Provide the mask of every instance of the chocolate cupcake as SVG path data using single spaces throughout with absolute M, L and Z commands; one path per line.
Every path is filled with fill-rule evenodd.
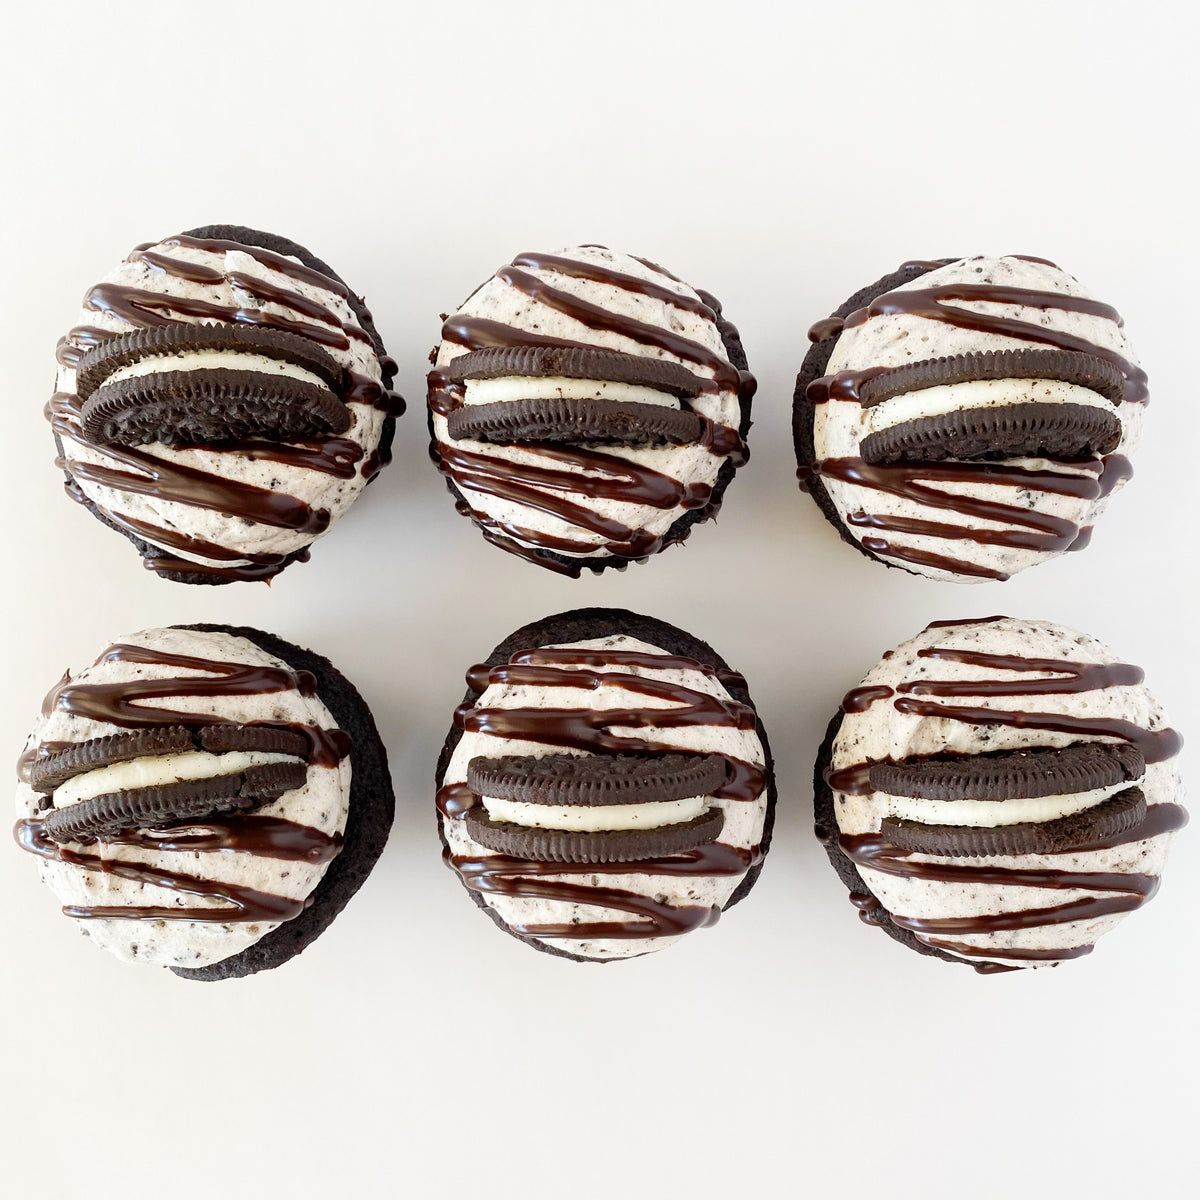
M 691 930 L 712 924 L 751 890 L 770 844 L 776 795 L 769 745 L 743 680 L 707 644 L 669 624 L 623 610 L 591 608 L 558 614 L 517 630 L 467 675 L 468 689 L 437 763 L 437 816 L 446 860 L 479 906 L 504 930 L 542 951 L 580 961 L 612 961 L 660 950 Z
M 567 576 L 640 561 L 689 535 L 694 525 L 714 515 L 735 472 L 749 457 L 745 444 L 754 385 L 736 328 L 723 318 L 719 303 L 653 263 L 596 246 L 583 246 L 552 253 L 524 253 L 502 268 L 445 321 L 429 378 L 431 452 L 462 514 L 472 517 L 490 543 Z
M 814 325 L 793 401 L 794 436 L 802 483 L 845 540 L 876 560 L 929 578 L 959 582 L 1000 580 L 1065 551 L 1083 549 L 1111 493 L 1132 475 L 1125 453 L 1137 439 L 1148 389 L 1115 309 L 1090 297 L 1075 279 L 1044 259 L 1007 256 L 912 262 L 856 293 L 833 316 Z
M 1186 823 L 1180 779 L 1173 761 L 1182 741 L 1142 682 L 1143 671 L 1122 662 L 1097 640 L 1050 623 L 997 617 L 934 624 L 887 655 L 841 703 L 815 764 L 816 830 L 862 919 L 920 953 L 975 966 L 982 973 L 1058 964 L 1090 953 L 1097 939 L 1156 893 L 1172 834 Z
M 404 404 L 390 388 L 396 364 L 387 356 L 366 306 L 326 264 L 292 241 L 241 226 L 207 226 L 138 247 L 85 296 L 78 324 L 59 340 L 57 390 L 46 409 L 70 496 L 135 543 L 147 568 L 175 581 L 197 584 L 269 579 L 294 561 L 307 561 L 310 544 L 342 516 L 389 457 L 395 422 Z
M 196 624 L 143 631 L 112 645 L 88 668 L 65 676 L 47 697 L 19 765 L 17 842 L 38 859 L 42 877 L 87 937 L 123 959 L 167 966 L 183 977 L 204 980 L 238 977 L 279 965 L 300 952 L 325 929 L 363 883 L 385 844 L 395 808 L 386 756 L 367 705 L 348 681 L 325 659 L 259 630 Z

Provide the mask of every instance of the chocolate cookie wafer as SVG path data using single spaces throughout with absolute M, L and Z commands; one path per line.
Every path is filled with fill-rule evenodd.
M 447 861 L 474 900 L 500 928 L 542 951 L 582 961 L 610 961 L 658 950 L 689 930 L 708 925 L 750 891 L 770 842 L 776 794 L 767 739 L 742 680 L 708 645 L 670 625 L 623 610 L 583 609 L 544 619 L 517 631 L 468 674 L 468 690 L 438 763 L 438 821 Z M 615 708 L 593 708 L 595 688 L 600 678 Z M 647 697 L 671 701 L 664 708 Z M 505 753 L 517 741 L 520 754 Z

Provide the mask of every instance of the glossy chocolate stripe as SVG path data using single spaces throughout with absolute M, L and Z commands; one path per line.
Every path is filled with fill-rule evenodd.
M 197 299 L 170 295 L 113 283 L 104 283 L 93 286 L 84 298 L 84 306 L 107 314 L 136 327 L 147 327 L 179 323 L 179 317 L 190 317 L 200 320 L 240 323 L 279 329 L 301 335 L 327 346 L 342 350 L 348 349 L 349 342 L 339 326 L 335 329 L 253 309 L 225 305 Z M 79 327 L 68 332 L 67 339 L 73 342 Z
M 845 329 L 864 324 L 869 318 L 886 315 L 912 315 L 967 329 L 1051 345 L 1061 349 L 1093 354 L 1115 364 L 1126 377 L 1124 401 L 1144 404 L 1148 399 L 1147 378 L 1145 372 L 1118 353 L 1080 337 L 1028 321 L 979 312 L 946 302 L 951 301 L 998 303 L 1045 310 L 1056 310 L 1083 313 L 1123 324 L 1115 308 L 1101 302 L 1057 292 L 989 284 L 957 283 L 926 288 L 897 290 L 883 294 L 868 305 L 850 314 L 844 321 Z
M 581 323 L 590 329 L 601 329 L 630 339 L 642 345 L 653 346 L 686 361 L 710 370 L 713 378 L 724 388 L 740 393 L 744 376 L 724 358 L 700 343 L 660 327 L 619 314 L 550 286 L 536 276 L 514 267 L 505 267 L 498 272 L 496 277 L 531 298 Z
M 516 256 L 511 265 L 515 267 L 547 271 L 610 286 L 663 302 L 673 307 L 702 317 L 715 323 L 717 314 L 698 296 L 684 294 L 638 276 L 618 271 L 595 262 L 586 262 L 546 253 L 525 252 Z M 654 270 L 665 275 L 661 268 L 650 267 Z
M 231 907 L 63 906 L 64 914 L 77 919 L 179 920 L 210 923 L 283 922 L 298 916 L 309 904 L 310 900 L 292 900 L 236 884 L 203 879 L 187 874 L 76 851 L 55 843 L 45 836 L 41 820 L 26 819 L 18 821 L 13 834 L 21 848 L 41 858 L 111 875 L 144 885 L 225 901 Z
M 307 266 L 296 260 L 261 247 L 245 244 L 230 240 L 197 238 L 189 235 L 179 234 L 162 241 L 159 245 L 184 247 L 220 255 L 230 251 L 244 253 L 264 265 L 296 280 L 330 292 L 344 299 L 349 299 L 349 290 L 341 281 L 329 275 Z M 151 248 L 146 245 L 134 253 Z
M 918 650 L 918 656 L 999 671 L 1052 674 L 1055 678 L 1039 679 L 918 680 L 901 684 L 898 690 L 906 694 L 940 696 L 1024 696 L 1046 694 L 1073 694 L 1119 686 L 1134 686 L 1144 682 L 1144 671 L 1135 665 L 1123 663 L 1096 663 L 988 653 L 975 651 L 934 647 Z
M 927 945 L 966 957 L 987 957 L 1018 961 L 1046 961 L 1051 962 L 1071 960 L 1085 956 L 1094 950 L 1094 944 L 1088 943 L 1071 947 L 1037 949 L 1009 947 L 1003 948 L 982 947 L 940 938 L 926 936 L 919 939 Z M 1009 969 L 996 964 L 980 964 L 974 964 L 979 973 L 992 973 L 985 969 L 990 965 L 993 970 L 1004 970 Z
M 234 852 L 287 861 L 298 861 L 319 864 L 329 862 L 340 852 L 343 842 L 342 834 L 328 834 L 316 828 L 276 817 L 253 814 L 237 814 L 208 818 L 183 825 L 130 831 L 103 839 L 106 845 L 120 845 L 158 852 L 185 853 Z
M 940 933 L 981 934 L 1010 931 L 1021 931 L 1130 912 L 1141 906 L 1148 897 L 1139 894 L 1102 897 L 1089 897 L 1041 909 L 1023 909 L 1005 913 L 985 914 L 967 917 L 922 918 L 890 913 L 892 924 L 915 933 L 923 941 L 924 935 Z
M 77 427 L 80 407 L 77 395 L 57 392 L 46 407 L 53 431 L 61 438 L 98 451 L 117 463 L 135 469 L 139 474 L 61 456 L 55 463 L 76 479 L 115 489 L 195 507 L 215 510 L 262 524 L 289 529 L 316 536 L 328 527 L 330 516 L 326 509 L 314 509 L 296 497 L 232 480 L 223 479 L 206 471 L 169 461 L 133 447 L 109 445 L 93 448 Z

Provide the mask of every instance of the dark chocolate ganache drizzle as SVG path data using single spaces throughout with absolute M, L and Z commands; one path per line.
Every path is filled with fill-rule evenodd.
M 977 528 L 960 521 L 926 519 L 858 510 L 849 511 L 844 519 L 853 530 L 866 530 L 859 540 L 875 556 L 975 578 L 1005 580 L 1007 573 L 976 563 L 961 555 L 899 544 L 887 534 L 929 537 L 952 545 L 963 542 L 1055 554 L 1081 547 L 1091 535 L 1071 520 L 1040 514 L 1022 501 L 1027 494 L 1039 492 L 1099 500 L 1133 475 L 1130 462 L 1123 454 L 1111 454 L 1084 464 L 1045 461 L 1035 468 L 1012 462 L 967 462 L 868 464 L 858 457 L 829 458 L 800 467 L 802 485 L 819 476 L 900 497 L 922 507 L 1002 524 L 1002 529 Z M 877 316 L 900 314 L 917 316 L 962 328 L 1095 355 L 1117 365 L 1126 378 L 1124 402 L 1142 404 L 1148 400 L 1146 373 L 1120 354 L 1079 337 L 1035 323 L 964 308 L 954 302 L 978 301 L 1084 313 L 1122 324 L 1120 316 L 1109 304 L 1061 293 L 992 284 L 968 283 L 890 291 L 844 318 L 833 317 L 817 322 L 808 333 L 812 341 L 826 341 Z M 832 401 L 859 401 L 860 385 L 889 368 L 845 369 L 812 381 L 805 390 L 808 402 L 815 406 Z M 1014 490 L 1014 504 L 978 500 L 974 495 L 942 490 L 940 483 L 997 485 Z M 945 263 L 906 263 L 933 271 Z
M 132 679 L 107 683 L 77 682 L 66 675 L 47 695 L 42 706 L 43 717 L 58 711 L 128 729 L 181 725 L 194 728 L 228 722 L 214 711 L 189 712 L 145 702 L 185 697 L 250 696 L 294 691 L 306 697 L 316 696 L 316 681 L 311 673 L 281 666 L 222 661 L 120 642 L 107 648 L 95 663 L 120 662 L 204 672 L 200 675 Z M 220 906 L 64 906 L 64 914 L 79 919 L 107 918 L 232 923 L 279 922 L 297 917 L 310 903 L 151 865 L 84 851 L 57 843 L 45 835 L 41 819 L 19 820 L 13 833 L 20 847 L 42 858 L 181 893 L 224 901 Z M 102 844 L 192 856 L 202 853 L 231 852 L 319 865 L 330 861 L 341 851 L 342 837 L 276 817 L 249 813 L 229 814 L 106 837 Z M 303 723 L 261 722 L 302 732 L 309 741 L 309 766 L 334 768 L 353 748 L 346 732 Z M 28 784 L 34 762 L 73 743 L 43 742 L 21 754 L 17 775 Z
M 469 450 L 448 439 L 434 439 L 430 456 L 464 498 L 458 508 L 477 523 L 486 539 L 512 553 L 576 577 L 585 564 L 561 564 L 548 559 L 543 552 L 577 557 L 598 555 L 642 559 L 664 548 L 664 538 L 616 519 L 601 516 L 586 502 L 600 498 L 664 510 L 703 510 L 706 519 L 719 509 L 708 483 L 684 484 L 652 467 L 625 457 L 620 451 L 524 442 L 517 448 L 534 462 L 513 463 L 501 448 L 472 443 Z M 684 312 L 717 321 L 711 297 L 682 294 L 673 288 L 594 262 L 584 262 L 552 254 L 523 253 L 495 277 L 530 298 L 531 302 L 565 314 L 593 330 L 618 334 L 653 352 L 661 351 L 705 372 L 701 388 L 708 393 L 732 392 L 747 400 L 756 388 L 753 376 L 732 366 L 727 359 L 698 342 L 669 330 L 610 310 L 557 288 L 530 271 L 542 270 L 611 287 L 658 300 Z M 442 340 L 469 350 L 536 345 L 576 347 L 592 343 L 548 336 L 488 319 L 455 314 L 444 321 Z M 492 495 L 558 519 L 600 541 L 543 532 L 492 518 L 465 499 L 473 492 Z M 714 456 L 742 466 L 749 455 L 738 429 L 702 417 L 701 444 Z M 429 373 L 429 403 L 432 414 L 443 418 L 463 404 L 464 386 L 450 381 L 444 370 L 436 367 Z M 651 265 L 668 280 L 674 277 Z
M 1181 829 L 1187 822 L 1186 810 L 1172 802 L 1150 803 L 1143 821 L 1132 829 L 1059 852 L 1034 856 L 1070 862 L 1064 867 L 1029 866 L 992 857 L 976 860 L 920 856 L 887 842 L 879 833 L 841 834 L 837 845 L 858 866 L 906 879 L 961 884 L 964 888 L 998 885 L 1053 891 L 1078 890 L 1101 894 L 1038 907 L 966 917 L 920 918 L 889 913 L 892 923 L 913 933 L 922 943 L 963 956 L 1021 961 L 1059 961 L 1089 953 L 1091 945 L 1036 950 L 966 943 L 940 935 L 974 935 L 1040 928 L 1135 910 L 1156 894 L 1159 878 L 1144 873 L 1079 869 L 1076 856 L 1146 841 Z M 1114 738 L 1136 746 L 1148 763 L 1164 762 L 1177 754 L 1182 742 L 1171 728 L 1150 729 L 1124 719 L 1102 716 L 1091 717 L 1030 708 L 1014 710 L 945 703 L 960 698 L 1064 696 L 1142 684 L 1144 672 L 1134 664 L 1084 662 L 944 647 L 919 649 L 918 657 L 968 665 L 986 671 L 1026 674 L 1034 678 L 916 679 L 891 687 L 865 685 L 848 693 L 842 711 L 859 714 L 872 704 L 890 701 L 898 712 L 967 722 L 1070 733 L 1084 739 Z M 870 761 L 828 770 L 826 780 L 835 793 L 871 795 Z M 985 618 L 974 621 L 934 623 L 938 627 L 989 623 L 1003 618 Z M 989 971 L 996 964 L 978 964 Z
M 627 668 L 697 671 L 734 686 L 744 683 L 738 673 L 716 669 L 683 656 L 637 651 L 572 648 L 540 648 L 514 653 L 505 664 L 471 667 L 466 679 L 477 693 L 494 684 L 548 688 L 619 688 L 632 694 L 668 701 L 672 707 L 629 706 L 617 708 L 480 708 L 469 702 L 456 711 L 455 724 L 464 731 L 598 753 L 644 752 L 699 753 L 650 737 L 625 737 L 613 729 L 672 729 L 706 726 L 751 730 L 757 725 L 753 708 L 728 696 L 718 696 L 673 682 L 630 673 Z M 631 939 L 671 936 L 714 923 L 722 910 L 717 906 L 673 906 L 641 892 L 571 882 L 576 877 L 668 875 L 690 877 L 740 876 L 762 860 L 760 847 L 745 849 L 717 842 L 683 854 L 623 863 L 551 863 L 485 853 L 461 855 L 447 850 L 444 858 L 468 886 L 477 892 L 600 907 L 630 914 L 630 919 L 513 926 L 514 932 L 532 938 Z M 727 756 L 727 780 L 713 795 L 741 803 L 757 800 L 767 783 L 763 767 Z M 460 820 L 480 799 L 465 782 L 443 784 L 437 795 L 437 808 L 446 820 Z
M 72 497 L 92 506 L 103 519 L 164 551 L 145 558 L 147 566 L 162 573 L 183 572 L 237 580 L 269 580 L 300 554 L 242 552 L 123 512 L 85 497 L 78 484 L 100 485 L 120 493 L 187 505 L 317 538 L 328 526 L 331 514 L 275 488 L 242 483 L 221 475 L 222 460 L 266 460 L 347 480 L 359 473 L 368 481 L 386 461 L 386 453 L 374 452 L 365 460 L 363 446 L 352 438 L 332 436 L 296 444 L 257 439 L 214 446 L 178 447 L 159 455 L 140 448 L 96 445 L 83 436 L 80 418 L 81 401 L 72 392 L 59 392 L 45 410 L 63 451 L 56 463 L 76 482 Z M 93 286 L 84 299 L 84 307 L 118 318 L 126 329 L 192 322 L 228 322 L 263 326 L 299 334 L 334 351 L 346 352 L 354 342 L 373 348 L 370 336 L 356 320 L 341 318 L 333 306 L 343 304 L 349 293 L 340 281 L 272 251 L 231 241 L 178 235 L 161 243 L 141 245 L 127 257 L 163 277 L 246 296 L 254 303 L 234 304 L 172 294 L 169 282 L 163 291 L 108 282 Z M 393 416 L 403 411 L 403 401 L 382 384 L 350 370 L 342 401 L 374 408 Z M 121 332 L 81 324 L 60 340 L 56 357 L 61 366 L 73 369 L 87 349 Z M 225 269 L 225 253 L 243 253 L 272 271 L 329 296 L 329 303 L 243 271 Z M 211 464 L 186 466 L 176 460 L 175 449 L 204 449 Z M 167 252 L 172 246 L 212 254 L 214 265 L 194 262 Z M 71 448 L 80 446 L 105 457 L 103 463 L 83 462 Z M 266 305 L 284 308 L 291 314 L 264 311 Z M 200 555 L 209 562 L 195 562 L 189 555 Z

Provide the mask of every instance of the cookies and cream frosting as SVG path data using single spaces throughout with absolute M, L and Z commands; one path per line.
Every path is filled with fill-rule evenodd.
M 962 582 L 1002 579 L 1083 543 L 1111 493 L 1131 475 L 1125 454 L 1138 439 L 1146 393 L 1145 380 L 1116 311 L 1092 298 L 1074 278 L 1046 261 L 1008 256 L 969 258 L 930 268 L 848 316 L 817 323 L 810 335 L 816 341 L 836 340 L 822 377 L 806 387 L 812 409 L 814 461 L 801 469 L 826 491 L 844 529 L 870 553 L 886 562 L 935 579 Z M 1075 405 L 1108 410 L 1114 405 L 1093 389 L 1062 379 L 978 379 L 920 388 L 871 405 L 862 403 L 857 390 L 885 370 L 927 360 L 993 352 L 1052 348 L 1087 354 L 1119 367 L 1125 378 L 1124 396 L 1114 407 L 1120 422 L 1120 442 L 1110 454 L 1070 462 L 1034 457 L 869 464 L 860 456 L 865 439 L 906 422 L 982 409 L 1024 405 Z
M 641 558 L 660 549 L 676 521 L 692 510 L 715 511 L 714 491 L 723 465 L 744 462 L 747 455 L 740 433 L 754 378 L 732 365 L 719 323 L 720 305 L 652 263 L 598 246 L 582 246 L 549 253 L 523 253 L 484 284 L 445 322 L 430 379 L 430 416 L 435 460 L 462 498 L 460 505 L 489 539 L 509 551 L 569 574 L 612 557 Z M 450 436 L 447 415 L 463 406 L 557 397 L 685 407 L 702 418 L 700 437 L 685 444 L 650 445 L 494 443 Z M 450 382 L 444 369 L 455 359 L 482 348 L 540 346 L 598 348 L 680 364 L 696 377 L 699 393 L 682 401 L 664 390 L 608 379 L 521 377 Z
M 507 927 L 522 936 L 579 957 L 600 960 L 630 957 L 665 948 L 691 929 L 713 923 L 754 864 L 759 862 L 768 803 L 766 762 L 752 707 L 735 699 L 724 684 L 741 678 L 620 633 L 588 640 L 544 646 L 520 652 L 498 666 L 473 668 L 467 679 L 480 694 L 455 715 L 461 736 L 448 762 L 438 794 L 439 817 L 450 865 Z M 571 754 L 679 754 L 723 756 L 727 764 L 726 783 L 705 797 L 684 797 L 676 804 L 629 805 L 615 818 L 601 807 L 575 808 L 565 815 L 548 804 L 522 804 L 507 812 L 466 785 L 472 759 Z M 717 840 L 688 853 L 636 862 L 543 862 L 500 856 L 472 839 L 467 815 L 476 804 L 486 806 L 494 817 L 540 822 L 543 828 L 639 829 L 671 830 L 709 809 L 721 809 L 724 819 Z
M 837 827 L 823 832 L 849 858 L 894 925 L 931 947 L 989 969 L 1050 965 L 1088 953 L 1097 939 L 1155 893 L 1173 832 L 1185 822 L 1181 782 L 1173 759 L 1181 742 L 1143 682 L 1141 669 L 1123 663 L 1096 639 L 1047 622 L 996 618 L 935 624 L 889 653 L 846 698 L 827 773 Z M 973 757 L 1094 742 L 1133 746 L 1145 760 L 1144 776 L 1130 784 L 1022 799 L 915 800 L 874 790 L 869 777 L 872 765 Z M 890 845 L 880 829 L 890 817 L 938 825 L 940 806 L 949 824 L 1002 830 L 1015 822 L 1051 821 L 1098 808 L 1132 785 L 1145 796 L 1145 816 L 1136 826 L 1115 836 L 1051 853 L 974 855 L 913 853 Z M 866 912 L 867 897 L 853 897 Z
M 350 743 L 315 690 L 314 676 L 294 669 L 247 639 L 222 632 L 164 628 L 134 634 L 109 647 L 91 666 L 69 674 L 49 693 L 19 765 L 16 840 L 38 858 L 40 874 L 85 935 L 122 959 L 183 968 L 205 967 L 239 953 L 303 911 L 340 847 L 348 813 L 351 776 Z M 82 804 L 100 794 L 123 792 L 136 799 L 140 790 L 213 779 L 285 761 L 306 766 L 303 784 L 250 811 L 216 815 L 79 842 L 55 842 L 44 829 L 48 814 Z M 32 786 L 38 761 L 100 738 L 184 726 L 207 727 L 221 723 L 230 727 L 267 725 L 304 734 L 305 754 L 247 751 L 150 754 L 76 773 L 49 793 Z
M 162 573 L 191 573 L 214 581 L 269 578 L 343 516 L 381 464 L 380 443 L 387 418 L 400 410 L 400 402 L 387 388 L 395 365 L 383 360 L 339 281 L 287 256 L 253 245 L 221 239 L 180 235 L 138 248 L 86 294 L 77 324 L 59 341 L 56 392 L 46 410 L 62 449 L 59 464 L 70 475 L 69 494 L 94 506 L 101 517 L 156 549 L 145 564 Z M 84 435 L 75 369 L 89 349 L 132 330 L 191 324 L 246 326 L 301 335 L 316 345 L 346 372 L 346 389 L 340 397 L 351 413 L 348 430 L 292 442 L 261 438 L 221 445 L 172 446 L 159 441 L 134 446 L 103 444 Z M 313 374 L 283 360 L 247 353 L 203 351 L 144 358 L 121 368 L 106 384 L 142 378 L 156 370 L 185 373 L 235 369 L 323 390 L 328 386 Z

